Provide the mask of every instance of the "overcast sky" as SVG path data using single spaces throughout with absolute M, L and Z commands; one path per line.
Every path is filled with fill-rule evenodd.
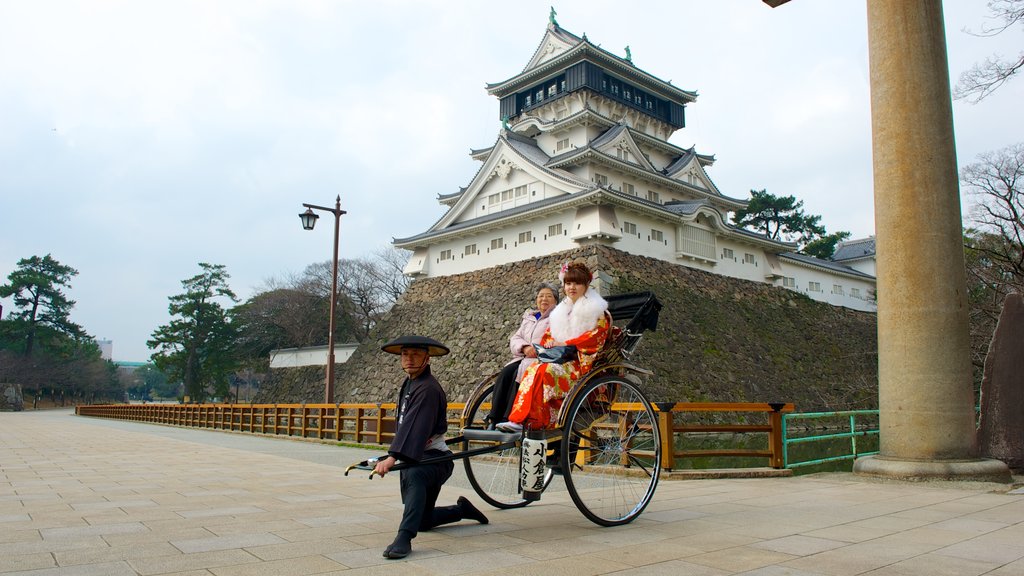
M 143 361 L 150 357 L 145 342 L 157 326 L 168 322 L 167 297 L 181 291 L 180 281 L 197 273 L 199 261 L 226 265 L 235 292 L 245 300 L 267 279 L 301 271 L 309 263 L 331 259 L 330 215 L 312 232 L 302 231 L 297 215 L 303 202 L 326 205 L 342 195 L 341 258 L 365 256 L 398 238 L 423 232 L 444 213 L 436 198 L 468 184 L 478 167 L 468 150 L 493 145 L 499 129 L 498 102 L 483 87 L 519 73 L 545 33 L 551 1 L 491 2 L 122 1 L 0 1 L 0 284 L 22 258 L 48 254 L 79 271 L 69 296 L 78 302 L 70 317 L 95 337 L 113 340 L 114 360 Z M 699 95 L 671 143 L 717 157 L 709 173 L 725 195 L 747 199 L 752 188 L 800 198 L 830 231 L 847 230 L 857 238 L 874 234 L 865 1 L 849 0 L 797 0 L 773 10 L 758 0 L 675 0 L 642 2 L 564 0 L 555 5 L 560 26 L 622 56 L 628 44 L 637 67 Z M 958 164 L 1022 140 L 1024 79 L 1017 79 L 980 104 L 954 103 Z M 1024 45 L 1018 29 L 995 38 L 976 38 L 961 31 L 983 27 L 988 14 L 981 0 L 944 1 L 951 78 L 993 53 L 1014 57 Z

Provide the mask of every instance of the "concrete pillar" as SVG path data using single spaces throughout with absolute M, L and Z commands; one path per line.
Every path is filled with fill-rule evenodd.
M 881 454 L 856 461 L 854 471 L 860 474 L 909 479 L 937 478 L 1010 481 L 1009 469 L 1002 462 L 978 458 L 969 346 L 965 272 L 951 102 L 941 0 L 867 0 L 868 18 L 876 233 Z

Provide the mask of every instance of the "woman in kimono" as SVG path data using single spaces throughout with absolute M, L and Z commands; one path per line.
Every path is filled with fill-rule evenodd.
M 541 340 L 540 347 L 575 346 L 576 352 L 564 363 L 538 362 L 529 367 L 521 380 L 508 421 L 498 425 L 499 429 L 512 432 L 519 431 L 526 427 L 536 429 L 550 428 L 564 397 L 575 381 L 589 372 L 608 335 L 612 320 L 607 310 L 608 303 L 591 287 L 592 273 L 582 261 L 564 264 L 559 275 L 566 296 L 550 314 L 549 326 Z

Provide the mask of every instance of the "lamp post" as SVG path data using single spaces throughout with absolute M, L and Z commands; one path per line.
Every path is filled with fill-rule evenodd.
M 340 217 L 347 212 L 340 209 L 340 194 L 336 199 L 336 204 L 334 208 L 302 203 L 308 210 L 299 214 L 304 230 L 313 230 L 316 222 L 319 217 L 313 210 L 321 210 L 334 214 L 335 218 L 333 245 L 332 276 L 332 285 L 330 299 L 328 351 L 325 392 L 325 403 L 334 403 L 334 381 L 335 351 L 334 342 L 336 306 L 337 302 L 338 260 Z

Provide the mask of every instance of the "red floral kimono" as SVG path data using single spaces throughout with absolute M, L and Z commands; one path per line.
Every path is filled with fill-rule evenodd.
M 550 347 L 559 342 L 551 333 L 566 335 L 564 330 L 589 325 L 589 329 L 570 338 L 564 339 L 564 344 L 576 346 L 578 351 L 577 359 L 561 364 L 538 362 L 528 368 L 522 379 L 509 417 L 510 421 L 520 423 L 526 428 L 552 428 L 564 397 L 574 383 L 582 376 L 589 372 L 609 333 L 611 318 L 607 311 L 607 303 L 591 289 L 586 295 L 592 300 L 588 309 L 581 310 L 577 316 L 589 314 L 590 318 L 569 318 L 573 312 L 570 305 L 568 314 L 563 309 L 561 317 L 565 319 L 560 322 L 559 311 L 568 300 L 564 300 L 551 314 L 551 324 L 541 340 L 540 346 Z

